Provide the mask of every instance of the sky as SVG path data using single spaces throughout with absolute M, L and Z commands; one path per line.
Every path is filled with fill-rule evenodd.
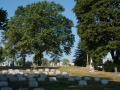
M 5 9 L 8 13 L 8 19 L 13 16 L 14 16 L 14 13 L 17 8 L 17 7 L 23 5 L 21 6 L 26 6 L 27 4 L 31 4 L 35 2 L 42 1 L 44 0 L 0 0 L 0 8 L 3 8 L 4 11 Z M 63 15 L 67 17 L 68 18 L 73 21 L 75 27 L 77 23 L 76 17 L 72 10 L 73 7 L 74 9 L 75 4 L 74 0 L 45 0 L 49 2 L 53 1 L 57 4 L 58 4 L 62 5 L 65 9 L 65 12 L 64 10 Z M 65 58 L 72 62 L 75 57 L 73 57 L 75 52 L 75 50 L 79 41 L 79 38 L 76 31 L 77 30 L 74 26 L 72 29 L 72 32 L 75 36 L 75 41 L 74 46 L 71 50 L 71 54 L 69 55 L 65 55 L 64 53 L 62 58 L 59 59 L 63 60 L 61 59 Z M 27 57 L 26 56 L 26 60 L 32 60 L 32 55 Z M 47 55 L 45 55 L 44 58 L 48 58 L 46 59 L 51 60 L 51 58 Z

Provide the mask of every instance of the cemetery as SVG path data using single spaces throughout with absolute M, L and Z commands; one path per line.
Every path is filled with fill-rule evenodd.
M 120 29 L 120 0 L 68 0 L 50 0 L 0 0 L 0 62 L 0 90 L 120 90 Z
M 71 66 L 69 67 L 64 67 L 54 68 L 46 67 L 39 69 L 0 69 L 0 90 L 71 90 L 69 89 L 76 90 L 112 90 L 118 90 L 120 89 L 119 87 L 120 77 L 115 75 L 114 76 L 114 72 L 107 72 L 94 70 L 94 72 L 90 72 L 91 68 L 89 67 L 81 67 Z M 116 88 L 113 87 L 116 86 Z M 20 89 L 21 88 L 23 89 Z M 92 89 L 89 89 L 90 88 Z

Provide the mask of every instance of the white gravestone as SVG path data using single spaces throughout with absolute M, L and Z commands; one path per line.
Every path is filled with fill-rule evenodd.
M 29 82 L 29 87 L 38 87 L 38 82 L 36 81 L 31 81 L 33 82 Z
M 59 79 L 64 77 L 60 74 L 58 74 L 57 73 L 56 78 L 58 78 Z
M 95 82 L 96 81 L 100 81 L 100 77 L 94 77 Z
M 8 86 L 8 82 L 6 81 L 1 81 L 0 83 L 0 87 L 7 87 Z
M 74 77 L 76 81 L 82 80 L 81 79 L 81 77 L 80 76 L 76 76 Z
M 27 79 L 30 81 L 36 81 L 36 78 L 32 78 L 34 77 Z
M 17 81 L 17 77 L 12 77 L 8 79 L 12 82 L 16 82 Z
M 86 80 L 80 80 L 78 83 L 78 85 L 82 86 L 86 86 L 87 84 Z
M 44 90 L 44 88 L 35 88 L 32 90 Z
M 57 81 L 56 77 L 49 77 L 49 81 Z
M 84 80 L 90 80 L 92 79 L 88 76 L 84 76 Z
M 114 70 L 115 71 L 114 74 L 116 76 L 120 76 L 120 74 L 118 74 L 117 67 L 115 67 Z
M 1 90 L 12 90 L 12 88 L 10 87 L 2 87 Z
M 104 79 L 102 81 L 101 79 L 101 84 L 105 85 L 108 84 L 108 80 Z
M 40 77 L 39 76 L 38 81 L 45 81 L 45 78 L 44 77 Z
M 18 77 L 18 81 L 26 81 L 26 77 Z
M 73 81 L 74 82 L 75 81 L 74 77 L 70 77 L 69 76 L 68 81 Z

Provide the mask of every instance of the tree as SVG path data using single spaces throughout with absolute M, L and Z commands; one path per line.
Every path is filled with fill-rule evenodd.
M 120 31 L 120 17 L 119 19 L 120 11 L 120 4 L 119 0 L 88 0 L 75 0 L 76 4 L 73 10 L 77 17 L 78 23 L 77 27 L 78 31 L 77 31 L 79 36 L 80 36 L 82 42 L 83 50 L 87 52 L 94 60 L 99 59 L 100 59 L 104 56 L 109 52 L 111 52 L 112 58 L 114 63 L 118 63 L 119 62 L 120 50 L 120 35 L 119 37 Z M 116 50 L 116 56 L 114 53 Z
M 0 61 L 1 63 L 4 59 L 3 52 L 3 47 L 0 46 Z
M 69 62 L 69 60 L 65 58 L 63 60 L 62 58 L 62 62 L 65 64 L 63 65 L 67 65 Z
M 74 58 L 75 56 L 74 62 L 76 66 L 86 66 L 87 56 L 86 52 L 83 51 L 81 46 L 81 42 L 79 41 L 77 48 L 75 51 L 75 53 Z
M 45 52 L 48 54 L 52 52 L 54 53 L 58 52 L 61 53 L 70 54 L 70 51 L 73 46 L 74 40 L 74 36 L 72 33 L 71 29 L 73 26 L 73 22 L 64 16 L 63 17 L 62 13 L 64 10 L 64 9 L 60 4 L 56 4 L 53 2 L 42 1 L 42 2 L 35 3 L 29 4 L 25 7 L 21 6 L 19 6 L 15 12 L 15 15 L 12 17 L 11 18 L 8 23 L 8 28 L 6 32 L 4 34 L 4 43 L 7 50 L 9 52 L 12 50 L 16 50 L 16 53 L 19 53 L 19 55 L 34 54 L 36 54 L 35 55 L 37 59 L 37 64 L 40 65 L 42 64 L 41 59 L 44 51 Z
M 5 30 L 8 19 L 7 18 L 7 11 L 6 11 L 1 8 L 0 9 L 0 30 Z

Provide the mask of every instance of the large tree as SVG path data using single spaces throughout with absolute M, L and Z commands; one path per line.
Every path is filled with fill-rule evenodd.
M 28 6 L 22 7 L 24 6 L 19 6 L 15 12 L 15 15 L 12 17 L 11 18 L 8 23 L 8 28 L 6 32 L 4 34 L 4 38 L 5 42 L 4 43 L 7 50 L 6 51 L 10 52 L 10 51 L 15 49 L 17 54 L 18 53 L 24 55 L 29 53 L 30 54 L 35 54 L 36 58 L 37 56 L 38 65 L 41 65 L 41 59 L 43 55 L 43 52 L 49 53 L 53 52 L 54 53 L 61 53 L 70 54 L 70 51 L 73 46 L 74 42 L 74 36 L 72 33 L 71 29 L 73 26 L 73 22 L 69 19 L 62 15 L 62 13 L 64 10 L 64 9 L 60 4 L 56 4 L 53 2 L 41 1 L 43 2 L 39 2 L 26 5 Z
M 112 58 L 114 62 L 114 63 L 118 63 L 120 54 L 120 17 L 120 0 L 75 0 L 76 4 L 73 10 L 77 17 L 78 23 L 77 27 L 78 31 L 78 35 L 80 36 L 82 42 L 83 48 L 92 58 L 99 58 L 99 59 L 106 55 L 109 52 L 111 52 Z M 116 51 L 116 54 L 113 53 Z

